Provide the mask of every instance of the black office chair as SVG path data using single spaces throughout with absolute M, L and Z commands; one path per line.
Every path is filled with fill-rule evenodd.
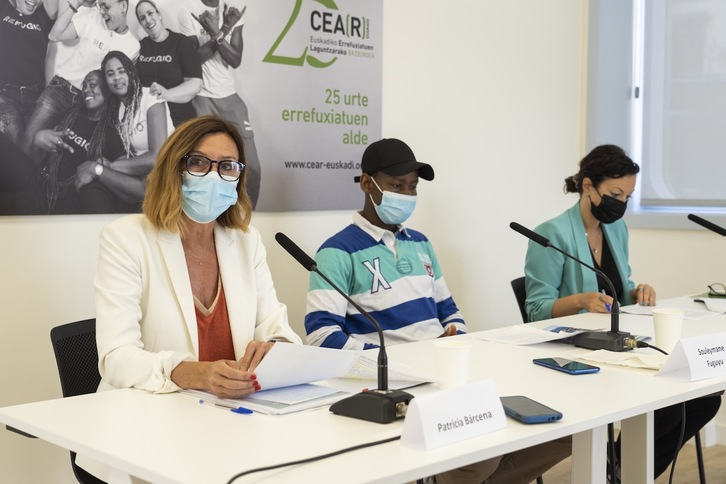
M 526 292 L 525 285 L 525 277 L 520 277 L 511 281 L 511 286 L 518 304 L 523 323 L 529 323 L 528 319 L 527 314 L 525 310 Z
M 696 450 L 697 457 L 697 461 L 699 473 L 699 480 L 700 484 L 706 484 L 705 468 L 704 467 L 702 447 L 701 444 L 700 431 L 694 435 L 694 442 Z
M 520 277 L 511 281 L 511 285 L 518 304 L 521 316 L 524 324 L 529 323 L 525 308 L 526 294 L 525 281 L 525 277 Z M 694 440 L 696 450 L 700 484 L 706 484 L 705 472 L 701 442 L 700 433 L 695 433 Z M 615 443 L 614 428 L 612 422 L 608 426 L 608 453 L 610 457 L 615 454 L 614 441 Z M 616 464 L 614 459 L 608 458 L 610 479 L 610 482 L 616 482 L 615 476 L 616 470 Z M 537 479 L 537 484 L 542 484 L 541 477 Z
M 50 335 L 59 375 L 63 397 L 68 397 L 96 392 L 101 379 L 98 369 L 98 356 L 96 342 L 95 319 L 88 319 L 57 326 L 51 330 Z M 76 453 L 71 451 L 70 455 L 73 472 L 80 484 L 106 484 L 76 465 Z

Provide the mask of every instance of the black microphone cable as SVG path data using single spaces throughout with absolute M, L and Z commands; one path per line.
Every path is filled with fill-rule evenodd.
M 644 341 L 640 341 L 634 338 L 630 337 L 626 337 L 623 341 L 624 346 L 630 348 L 651 348 L 656 350 L 660 352 L 665 355 L 669 355 L 670 354 L 661 349 Z
M 227 484 L 231 484 L 239 478 L 253 473 L 280 468 L 293 465 L 307 463 L 328 458 L 349 452 L 398 440 L 402 437 L 400 436 L 401 435 L 389 438 L 342 449 L 326 454 L 321 455 L 295 461 L 288 462 L 264 467 L 256 468 L 241 472 L 235 475 L 227 481 Z

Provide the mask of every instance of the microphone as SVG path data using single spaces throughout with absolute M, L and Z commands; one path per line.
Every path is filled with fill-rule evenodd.
M 355 302 L 317 268 L 316 262 L 283 233 L 279 232 L 275 236 L 275 240 L 294 258 L 306 269 L 317 274 L 342 296 L 357 310 L 373 324 L 379 336 L 378 373 L 378 388 L 374 390 L 365 390 L 360 393 L 341 400 L 331 405 L 330 410 L 336 414 L 381 423 L 388 423 L 405 416 L 409 403 L 413 396 L 405 391 L 388 389 L 388 367 L 383 332 L 379 323 L 364 309 Z
M 690 220 L 700 225 L 705 228 L 714 232 L 722 236 L 726 236 L 726 229 L 715 224 L 700 217 L 693 214 L 690 214 L 686 217 Z
M 600 270 L 567 253 L 555 246 L 545 237 L 515 222 L 510 222 L 510 228 L 536 243 L 546 248 L 551 248 L 559 252 L 569 258 L 593 271 L 605 281 L 609 288 L 613 297 L 613 302 L 611 308 L 611 327 L 609 332 L 593 331 L 580 333 L 572 337 L 573 343 L 577 346 L 595 350 L 602 349 L 618 352 L 631 350 L 632 348 L 627 345 L 625 341 L 630 334 L 626 332 L 619 331 L 619 306 L 614 287 L 610 279 Z

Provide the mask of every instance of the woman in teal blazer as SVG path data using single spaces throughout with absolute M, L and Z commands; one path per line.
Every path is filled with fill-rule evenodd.
M 525 262 L 526 310 L 530 322 L 585 312 L 608 312 L 614 296 L 623 305 L 636 303 L 655 306 L 656 294 L 652 287 L 646 284 L 635 286 L 631 279 L 631 272 L 628 260 L 628 231 L 622 217 L 634 188 L 639 167 L 619 148 L 611 145 L 604 145 L 596 148 L 581 161 L 579 172 L 565 180 L 565 192 L 581 194 L 578 202 L 562 214 L 538 226 L 535 231 L 550 240 L 554 246 L 603 271 L 613 282 L 617 295 L 613 295 L 608 285 L 591 270 L 557 252 L 530 241 Z
M 592 271 L 557 252 L 530 241 L 525 262 L 526 310 L 530 321 L 534 321 L 570 315 L 585 311 L 607 313 L 615 296 L 622 305 L 632 304 L 655 305 L 656 295 L 652 287 L 646 284 L 635 285 L 632 281 L 628 257 L 628 230 L 622 218 L 627 206 L 627 201 L 634 190 L 639 167 L 617 146 L 603 145 L 595 148 L 581 160 L 579 172 L 565 180 L 565 192 L 579 193 L 580 197 L 575 205 L 557 217 L 538 226 L 535 231 L 550 240 L 554 246 L 603 271 L 613 282 L 616 294 L 612 294 L 607 284 Z M 708 396 L 656 410 L 654 414 L 654 472 L 656 477 L 667 469 L 680 447 L 714 417 L 721 403 L 721 396 Z M 683 439 L 680 435 L 684 414 L 685 422 Z M 619 438 L 615 448 L 619 456 Z

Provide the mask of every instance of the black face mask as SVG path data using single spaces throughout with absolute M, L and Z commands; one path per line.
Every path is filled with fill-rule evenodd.
M 608 195 L 602 195 L 598 192 L 597 192 L 601 197 L 601 204 L 596 206 L 590 199 L 591 205 L 591 212 L 597 220 L 604 224 L 610 224 L 622 218 L 627 208 L 627 202 L 623 202 L 615 198 Z

